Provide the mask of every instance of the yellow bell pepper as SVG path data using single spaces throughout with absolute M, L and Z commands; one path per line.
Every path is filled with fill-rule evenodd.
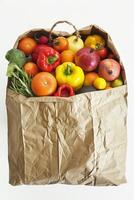
M 81 88 L 83 84 L 84 80 L 84 73 L 81 67 L 75 65 L 74 63 L 70 62 L 65 62 L 57 67 L 55 73 L 56 71 L 56 79 L 59 85 L 66 84 L 68 84 L 73 87 L 74 90 L 77 90 Z
M 86 38 L 85 43 L 85 47 L 89 47 L 93 49 L 100 49 L 105 46 L 105 40 L 99 35 L 93 34 L 95 35 L 90 35 Z

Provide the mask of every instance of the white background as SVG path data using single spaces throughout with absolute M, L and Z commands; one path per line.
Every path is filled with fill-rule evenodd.
M 83 199 L 92 199 L 115 200 L 119 199 L 124 200 L 130 200 L 134 199 L 134 130 L 134 74 L 134 31 L 133 18 L 134 20 L 133 0 L 77 0 L 79 1 L 71 0 L 36 0 L 38 1 L 30 0 L 0 0 L 0 75 L 0 151 L 0 199 L 3 200 L 33 200 L 40 199 L 38 200 L 46 199 L 50 200 L 55 199 L 61 200 L 76 199 L 78 200 Z M 18 35 L 32 28 L 45 27 L 50 28 L 57 20 L 68 20 L 75 24 L 78 28 L 86 26 L 90 24 L 97 24 L 107 31 L 111 36 L 120 54 L 126 69 L 128 84 L 129 82 L 129 95 L 128 102 L 129 106 L 128 115 L 128 140 L 127 163 L 127 167 L 126 174 L 128 183 L 117 187 L 100 187 L 78 186 L 53 185 L 47 186 L 21 186 L 13 187 L 8 184 L 7 134 L 6 110 L 5 105 L 5 95 L 7 79 L 5 75 L 6 73 L 7 62 L 4 58 L 6 51 L 12 47 Z M 57 29 L 73 31 L 66 25 L 59 25 Z

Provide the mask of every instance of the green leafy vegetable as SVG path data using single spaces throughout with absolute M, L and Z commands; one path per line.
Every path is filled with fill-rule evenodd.
M 13 63 L 9 63 L 8 66 L 6 75 L 9 77 L 12 77 L 14 71 L 16 66 L 17 65 Z
M 9 50 L 6 55 L 7 56 L 5 56 L 7 60 L 11 63 L 16 63 L 14 64 L 18 65 L 21 69 L 26 62 L 27 60 L 27 58 L 24 53 L 25 52 L 23 52 L 18 49 L 12 48 L 14 49 Z
M 7 73 L 8 78 L 9 76 L 10 83 L 9 88 L 20 94 L 24 95 L 25 96 L 34 96 L 31 89 L 31 79 L 19 66 L 14 63 L 10 63 L 8 64 Z

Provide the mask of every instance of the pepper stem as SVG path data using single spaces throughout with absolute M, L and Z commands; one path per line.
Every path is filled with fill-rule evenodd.
M 70 75 L 72 73 L 72 69 L 70 68 L 72 68 L 70 64 L 67 64 L 67 66 L 64 72 L 66 76 L 67 75 Z
M 48 63 L 49 64 L 53 64 L 56 60 L 57 62 L 57 58 L 58 59 L 56 55 L 52 56 L 49 56 L 47 61 Z

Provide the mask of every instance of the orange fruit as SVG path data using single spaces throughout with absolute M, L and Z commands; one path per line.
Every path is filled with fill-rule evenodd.
M 84 86 L 92 86 L 94 81 L 95 81 L 95 79 L 99 77 L 97 73 L 93 72 L 90 72 L 85 75 Z
M 51 73 L 47 72 L 41 72 L 37 74 L 33 77 L 31 84 L 31 86 L 33 93 L 37 96 L 48 96 L 53 94 L 56 90 L 57 86 L 57 82 L 55 78 Z
M 61 55 L 61 61 L 62 63 L 67 62 L 73 62 L 75 53 L 71 50 L 66 50 L 62 52 Z
M 36 75 L 39 71 L 39 70 L 36 64 L 32 62 L 27 62 L 24 66 L 24 70 L 30 77 L 31 75 L 31 77 Z
M 36 46 L 37 44 L 35 40 L 29 37 L 24 37 L 26 38 L 23 38 L 19 41 L 18 48 L 19 49 L 25 53 L 27 55 L 31 54 Z
M 68 40 L 64 37 L 56 37 L 58 38 L 54 39 L 53 44 L 53 48 L 59 52 L 61 52 L 67 49 L 68 49 Z

